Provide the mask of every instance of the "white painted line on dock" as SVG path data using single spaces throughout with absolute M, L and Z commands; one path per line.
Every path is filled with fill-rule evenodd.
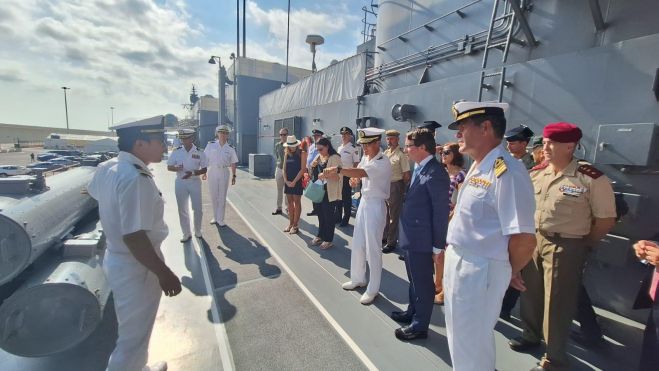
M 208 263 L 204 252 L 197 238 L 194 238 L 194 245 L 197 250 L 202 261 L 201 267 L 207 292 L 211 299 L 211 314 L 214 325 L 215 334 L 218 346 L 223 371 L 235 371 L 235 365 L 226 329 L 215 299 L 215 295 L 208 267 Z
M 369 370 L 377 370 L 377 368 L 373 363 L 340 325 L 322 305 L 279 255 L 274 250 L 263 237 L 234 204 L 231 200 L 227 199 L 228 202 L 236 212 L 260 241 L 262 245 L 266 247 L 270 253 L 277 261 L 314 305 L 320 312 L 356 355 Z

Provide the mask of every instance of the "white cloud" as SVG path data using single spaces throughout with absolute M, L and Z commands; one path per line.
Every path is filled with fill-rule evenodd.
M 2 0 L 0 11 L 0 95 L 0 122 L 52 126 L 64 124 L 61 86 L 72 87 L 68 93 L 71 128 L 105 129 L 110 106 L 115 106 L 115 122 L 127 117 L 143 117 L 171 112 L 182 116 L 181 103 L 187 102 L 190 86 L 194 83 L 202 94 L 217 94 L 217 67 L 205 63 L 211 54 L 222 56 L 223 63 L 230 65 L 229 54 L 236 49 L 234 44 L 209 44 L 205 34 L 222 30 L 205 28 L 187 12 L 185 0 L 76 0 Z M 343 53 L 329 51 L 340 33 L 345 32 L 357 16 L 348 14 L 344 3 L 324 4 L 322 9 L 293 9 L 291 16 L 291 65 L 309 68 L 311 57 L 304 39 L 307 34 L 320 34 L 326 38 L 326 44 L 318 48 L 317 63 L 320 69 L 334 59 L 342 59 L 353 53 L 353 47 Z M 267 40 L 260 40 L 248 31 L 248 57 L 285 63 L 286 31 L 286 13 L 284 9 L 263 9 L 254 1 L 249 1 L 247 9 L 248 27 L 263 27 L 267 32 Z M 233 11 L 233 3 L 227 2 L 228 11 Z
M 0 45 L 0 80 L 14 84 L 1 84 L 0 91 L 4 97 L 11 91 L 21 90 L 29 94 L 33 102 L 53 100 L 49 96 L 60 94 L 59 87 L 65 85 L 72 87 L 70 94 L 73 100 L 84 103 L 86 107 L 70 107 L 72 116 L 80 115 L 91 107 L 100 111 L 95 119 L 88 117 L 83 119 L 100 128 L 105 126 L 105 112 L 109 106 L 116 106 L 115 114 L 137 116 L 170 112 L 181 114 L 181 104 L 187 100 L 187 91 L 192 83 L 201 83 L 201 89 L 213 89 L 214 71 L 206 62 L 211 54 L 210 50 L 227 47 L 222 45 L 206 49 L 194 44 L 200 42 L 201 32 L 192 25 L 181 1 L 158 5 L 151 0 L 74 0 L 63 2 L 32 0 L 5 0 L 0 11 L 1 28 Z M 42 115 L 31 122 L 18 115 L 8 115 L 3 103 L 0 121 L 52 125 L 52 115 Z M 13 68 L 8 67 L 9 61 L 14 61 Z M 59 113 L 59 106 L 52 109 Z M 20 61 L 19 69 L 15 61 Z
M 348 13 L 345 6 L 340 4 L 325 12 L 303 8 L 291 10 L 290 25 L 290 64 L 310 69 L 311 57 L 308 46 L 305 42 L 306 36 L 310 34 L 317 34 L 323 36 L 327 44 L 317 48 L 316 61 L 319 69 L 328 65 L 332 59 L 341 60 L 353 54 L 355 49 L 340 53 L 333 53 L 326 50 L 332 41 L 332 37 L 345 30 L 351 21 L 355 20 L 356 16 Z M 257 25 L 263 26 L 268 30 L 269 38 L 261 48 L 268 50 L 273 50 L 272 54 L 276 55 L 275 61 L 285 64 L 285 58 L 287 26 L 287 16 L 286 9 L 274 9 L 266 10 L 262 8 L 254 1 L 250 0 L 247 4 L 247 19 Z M 248 56 L 249 50 L 253 44 L 248 43 Z

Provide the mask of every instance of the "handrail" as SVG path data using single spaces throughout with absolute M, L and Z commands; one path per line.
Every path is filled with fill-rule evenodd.
M 483 0 L 474 0 L 474 1 L 454 10 L 425 23 L 413 29 L 407 31 L 385 41 L 376 46 L 381 46 L 390 42 L 390 41 L 398 39 L 403 36 L 422 28 L 424 28 L 430 24 L 447 17 L 452 14 L 460 14 L 460 11 L 464 9 L 482 1 Z
M 428 47 L 427 49 L 381 65 L 368 70 L 365 76 L 366 83 L 379 78 L 386 77 L 418 66 L 456 57 L 465 53 L 457 46 L 465 41 L 465 39 L 459 39 L 438 45 Z M 509 16 L 511 11 L 509 1 L 503 9 L 506 21 L 491 30 L 495 31 L 491 41 L 497 42 L 507 37 L 508 32 L 513 28 L 512 32 L 516 35 L 519 30 L 519 23 L 511 22 L 512 18 Z M 480 50 L 486 41 L 487 29 L 466 37 L 471 40 L 472 50 Z M 456 48 L 451 51 L 451 47 Z

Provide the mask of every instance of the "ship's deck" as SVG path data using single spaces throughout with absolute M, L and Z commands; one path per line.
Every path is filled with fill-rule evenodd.
M 174 193 L 174 175 L 161 163 L 152 166 L 160 189 L 166 201 L 165 217 L 171 233 L 162 247 L 167 263 L 182 279 L 184 291 L 174 299 L 163 296 L 150 346 L 150 361 L 166 360 L 171 370 L 281 370 L 316 369 L 451 370 L 443 318 L 443 307 L 435 306 L 428 339 L 404 343 L 395 338 L 393 332 L 400 325 L 389 318 L 390 311 L 406 308 L 407 281 L 403 264 L 394 253 L 385 255 L 381 294 L 370 307 L 361 305 L 358 299 L 362 292 L 345 292 L 339 285 L 349 278 L 351 227 L 337 229 L 333 248 L 325 251 L 308 245 L 316 230 L 317 218 L 305 216 L 312 206 L 304 199 L 299 235 L 291 235 L 280 232 L 288 223 L 286 216 L 273 216 L 275 191 L 274 180 L 256 178 L 245 171 L 238 171 L 237 185 L 230 188 L 227 227 L 219 228 L 208 224 L 211 213 L 207 189 L 203 187 L 204 223 L 203 238 L 183 244 L 178 242 L 181 235 Z M 598 310 L 609 345 L 596 353 L 570 342 L 569 349 L 575 370 L 632 370 L 637 368 L 643 325 L 604 311 Z M 0 351 L 0 370 L 59 370 L 70 369 L 103 370 L 116 337 L 116 323 L 110 301 L 104 321 L 92 336 L 75 348 L 62 354 L 43 358 L 21 358 Z M 509 322 L 500 320 L 496 327 L 497 370 L 525 370 L 534 366 L 541 353 L 528 354 L 512 352 L 507 345 L 508 339 L 520 334 L 520 322 L 514 318 Z

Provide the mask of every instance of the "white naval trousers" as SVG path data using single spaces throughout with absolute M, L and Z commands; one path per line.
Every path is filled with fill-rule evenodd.
M 162 292 L 157 277 L 136 260 L 130 253 L 118 254 L 106 251 L 103 267 L 109 286 L 112 290 L 115 309 L 118 325 L 118 339 L 108 362 L 107 371 L 141 371 L 148 361 L 148 351 L 149 341 L 155 320 Z
M 215 166 L 209 166 L 208 171 L 208 176 L 209 192 L 213 209 L 213 219 L 220 225 L 224 225 L 225 210 L 227 193 L 231 176 L 231 172 L 229 168 L 222 168 Z
M 366 267 L 367 261 L 369 268 L 369 278 L 366 293 L 373 295 L 378 294 L 380 285 L 382 269 L 382 256 L 381 243 L 386 221 L 386 207 L 384 199 L 370 198 L 362 198 L 357 211 L 351 247 L 351 281 L 357 283 L 366 283 Z
M 275 167 L 275 178 L 277 189 L 276 209 L 282 209 L 282 200 L 284 203 L 288 208 L 288 201 L 286 197 L 284 197 L 284 192 L 285 182 L 283 173 L 283 169 Z
M 175 185 L 175 193 L 177 202 L 179 219 L 183 235 L 190 235 L 189 204 L 188 200 L 191 200 L 193 213 L 195 234 L 201 234 L 202 216 L 201 187 L 201 179 L 196 176 L 186 179 L 176 178 Z
M 491 259 L 476 255 L 466 249 L 453 247 L 449 245 L 446 252 L 443 282 L 445 297 L 445 319 L 448 343 L 454 371 L 482 371 L 495 369 L 496 353 L 494 334 L 494 328 L 499 316 L 504 294 L 509 285 L 511 277 L 511 267 L 509 262 Z

